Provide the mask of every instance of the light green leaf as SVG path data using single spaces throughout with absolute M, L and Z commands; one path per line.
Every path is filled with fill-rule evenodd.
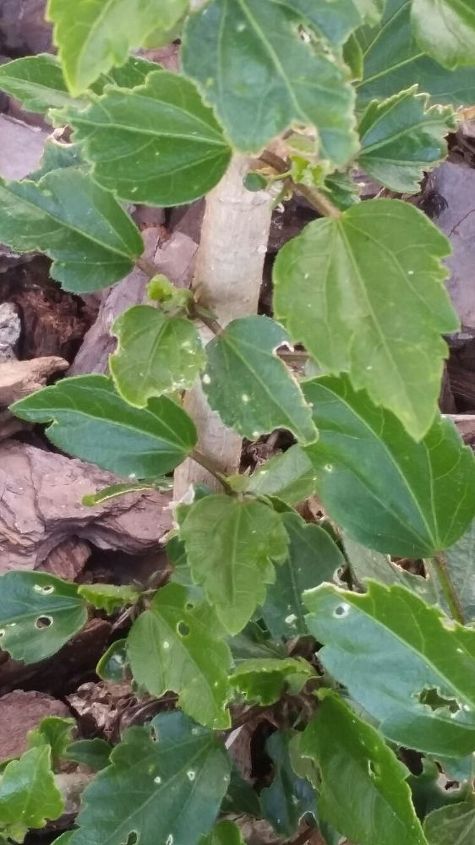
M 475 8 L 470 0 L 413 0 L 411 11 L 411 21 L 416 38 L 422 50 L 446 68 L 453 69 L 461 65 L 475 65 Z
M 292 694 L 298 694 L 309 679 L 315 675 L 313 668 L 305 659 L 284 658 L 250 659 L 240 662 L 230 678 L 230 684 L 248 700 L 254 701 L 262 705 L 269 705 L 277 702 L 286 689 Z
M 321 774 L 321 784 L 318 804 L 321 815 L 349 839 L 362 845 L 427 845 L 411 800 L 411 792 L 406 780 L 410 772 L 386 745 L 377 730 L 359 718 L 339 696 L 330 693 L 323 700 L 316 715 L 303 734 L 300 744 L 301 753 L 310 757 L 318 764 Z
M 443 362 L 448 349 L 440 333 L 456 330 L 458 321 L 444 286 L 447 271 L 441 261 L 450 251 L 449 242 L 421 211 L 399 200 L 378 199 L 354 205 L 336 219 L 324 218 L 308 225 L 301 235 L 287 243 L 279 252 L 274 268 L 275 314 L 285 325 L 294 341 L 302 341 L 325 372 L 348 372 L 355 389 L 366 388 L 374 402 L 394 411 L 414 438 L 421 439 L 430 427 L 436 413 Z
M 19 100 L 25 109 L 42 113 L 51 107 L 60 108 L 74 103 L 65 83 L 61 66 L 57 59 L 49 54 L 40 54 L 35 56 L 29 56 L 6 63 L 0 66 L 0 89 Z
M 304 443 L 312 443 L 317 436 L 310 409 L 305 401 L 298 384 L 286 366 L 274 353 L 277 348 L 288 341 L 288 335 L 276 322 L 266 316 L 250 316 L 233 321 L 215 338 L 206 346 L 207 364 L 206 371 L 202 379 L 204 390 L 211 408 L 218 412 L 224 423 L 249 439 L 254 439 L 279 427 L 288 429 Z
M 475 750 L 475 631 L 462 627 L 445 616 L 438 608 L 428 606 L 415 594 L 398 585 L 388 588 L 376 582 L 368 582 L 368 593 L 359 594 L 341 590 L 331 585 L 323 585 L 304 594 L 304 602 L 310 612 L 306 618 L 309 631 L 323 646 L 318 655 L 326 670 L 339 682 L 347 687 L 351 696 L 377 721 L 383 734 L 396 743 L 430 753 L 456 757 L 463 756 Z
M 429 556 L 450 546 L 461 536 L 472 520 L 475 509 L 475 461 L 471 450 L 465 446 L 452 423 L 438 417 L 421 443 L 415 442 L 391 413 L 373 405 L 364 392 L 355 392 L 346 378 L 325 377 L 307 382 L 305 388 L 307 399 L 314 403 L 315 420 L 320 430 L 320 440 L 306 450 L 318 474 L 317 490 L 327 511 L 357 541 L 383 553 L 410 557 Z
M 451 547 L 444 554 L 447 572 L 449 578 L 460 605 L 466 623 L 472 623 L 475 619 L 475 519 L 464 535 Z
M 475 796 L 473 795 L 465 801 L 433 810 L 424 820 L 424 831 L 428 845 L 473 845 L 475 833 Z
M 110 584 L 98 583 L 92 584 L 83 584 L 78 587 L 78 594 L 87 602 L 97 609 L 103 610 L 107 613 L 110 614 L 126 605 L 132 605 L 136 603 L 140 597 L 140 592 L 135 588 L 131 586 L 118 586 Z
M 225 750 L 211 731 L 196 726 L 180 712 L 163 713 L 154 718 L 150 726 L 158 740 L 151 738 L 149 731 L 143 728 L 132 728 L 127 732 L 123 741 L 112 751 L 110 766 L 100 772 L 84 793 L 83 807 L 77 819 L 79 828 L 73 835 L 70 845 L 88 845 L 105 842 L 109 845 L 123 845 L 132 833 L 137 835 L 142 845 L 197 845 L 202 835 L 208 833 L 212 827 L 229 784 L 230 762 Z
M 289 745 L 294 735 L 290 732 L 277 731 L 271 735 L 266 744 L 266 750 L 274 764 L 274 778 L 271 786 L 264 788 L 261 793 L 261 803 L 265 817 L 270 821 L 276 832 L 287 838 L 292 836 L 296 831 L 301 820 L 306 814 L 316 815 L 316 797 L 315 792 L 308 780 L 297 775 L 292 766 Z
M 39 250 L 53 259 L 51 274 L 65 289 L 80 293 L 93 291 L 114 283 L 128 274 L 143 251 L 143 243 L 138 229 L 111 194 L 95 183 L 88 174 L 79 168 L 68 167 L 50 172 L 39 181 L 4 182 L 0 179 L 0 240 L 19 252 Z
M 417 85 L 382 102 L 372 101 L 368 106 L 359 123 L 361 151 L 358 157 L 359 166 L 370 176 L 395 192 L 418 192 L 423 175 L 447 155 L 446 135 L 457 126 L 452 108 L 435 105 L 428 109 L 428 94 L 417 94 Z
M 289 540 L 288 556 L 283 564 L 276 569 L 276 582 L 268 587 L 266 601 L 262 608 L 262 616 L 272 636 L 289 638 L 308 633 L 304 617 L 305 613 L 302 601 L 302 592 L 317 586 L 325 581 L 332 581 L 336 572 L 345 566 L 345 558 L 328 533 L 316 524 L 307 524 L 297 513 L 284 513 L 282 518 Z
M 0 779 L 0 829 L 3 834 L 17 842 L 23 842 L 25 836 L 30 828 L 44 828 L 48 820 L 55 820 L 63 813 L 64 801 L 56 785 L 51 768 L 51 750 L 48 745 L 31 749 L 24 753 L 20 759 L 11 761 L 6 767 Z
M 227 675 L 231 664 L 231 653 L 225 641 L 214 636 L 210 620 L 213 611 L 207 603 L 195 604 L 189 600 L 187 589 L 178 584 L 170 583 L 157 592 L 148 610 L 141 614 L 134 624 L 127 640 L 127 652 L 135 681 L 157 698 L 169 690 L 179 694 L 179 706 L 191 717 L 200 723 L 216 729 L 230 728 L 231 723 L 229 713 L 226 706 L 230 693 Z
M 55 653 L 73 636 L 82 628 L 87 620 L 87 612 L 85 602 L 78 597 L 77 586 L 63 581 L 47 573 L 10 571 L 0 577 L 0 642 L 2 650 L 6 651 L 15 659 L 28 664 L 38 662 Z
M 353 91 L 347 80 L 347 72 L 343 65 L 313 40 L 303 41 L 299 32 L 300 13 L 294 7 L 269 0 L 212 0 L 206 6 L 188 19 L 183 38 L 183 64 L 185 72 L 199 83 L 204 97 L 215 109 L 235 147 L 246 152 L 258 152 L 269 141 L 295 123 L 317 127 L 322 156 L 342 167 L 357 151 L 357 139 L 354 132 Z
M 85 156 L 94 166 L 94 178 L 104 187 L 117 193 L 122 199 L 134 202 L 163 206 L 187 203 L 207 193 L 222 177 L 230 159 L 231 152 L 211 109 L 205 106 L 194 84 L 189 80 L 174 73 L 158 70 L 149 74 L 145 83 L 131 90 L 117 87 L 107 88 L 104 95 L 80 112 L 70 109 L 63 112 L 74 128 L 74 140 L 84 145 Z
M 150 400 L 146 409 L 133 409 L 115 393 L 110 379 L 101 375 L 88 375 L 69 378 L 42 390 L 14 404 L 11 409 L 16 416 L 31 422 L 52 422 L 45 432 L 50 440 L 61 449 L 85 460 L 91 461 L 120 475 L 138 478 L 151 478 L 163 475 L 181 463 L 196 443 L 196 430 L 193 423 L 183 409 L 166 397 Z
M 127 680 L 129 675 L 128 669 L 129 669 L 126 645 L 127 641 L 125 638 L 114 641 L 109 647 L 100 659 L 96 667 L 96 674 L 103 680 L 110 683 L 121 683 Z
M 421 91 L 429 93 L 433 102 L 456 106 L 473 104 L 473 69 L 462 67 L 454 71 L 449 71 L 424 54 L 416 41 L 410 20 L 411 0 L 387 0 L 384 16 L 379 26 L 359 30 L 357 36 L 363 51 L 364 63 L 364 76 L 358 87 L 358 101 L 363 104 L 374 98 L 385 99 L 418 82 Z
M 63 757 L 67 747 L 71 742 L 72 735 L 76 727 L 76 723 L 75 719 L 54 716 L 50 716 L 43 719 L 37 727 L 29 731 L 27 735 L 27 749 L 48 746 L 51 750 L 52 765 L 56 765 L 59 759 Z
M 263 464 L 249 477 L 246 490 L 253 493 L 257 496 L 275 496 L 290 505 L 297 504 L 313 494 L 315 490 L 316 475 L 311 462 L 305 452 L 297 445 L 293 445 L 283 453 L 275 455 Z
M 247 845 L 242 838 L 238 827 L 233 821 L 224 820 L 217 823 L 209 835 L 205 837 L 201 840 L 200 845 Z
M 104 740 L 99 738 L 84 740 L 78 740 L 70 744 L 64 754 L 64 758 L 87 766 L 94 771 L 99 771 L 105 768 L 109 765 L 109 760 L 112 749 L 112 746 Z
M 274 580 L 274 573 L 271 561 L 282 562 L 286 555 L 288 539 L 281 516 L 263 503 L 252 500 L 240 500 L 224 495 L 210 495 L 197 501 L 189 508 L 180 527 L 180 537 L 184 541 L 188 560 L 194 581 L 203 585 L 210 603 L 215 609 L 219 619 L 230 633 L 238 633 L 250 619 L 257 605 L 265 601 L 266 585 Z
M 54 25 L 54 41 L 59 50 L 59 54 L 68 86 L 74 96 L 80 95 L 94 83 L 99 76 L 114 66 L 121 65 L 126 61 L 129 51 L 143 45 L 148 37 L 158 27 L 170 31 L 186 11 L 188 0 L 161 0 L 157 6 L 157 0 L 78 0 L 73 4 L 68 0 L 48 0 L 47 17 Z
M 126 310 L 113 324 L 112 331 L 118 338 L 118 348 L 109 361 L 110 371 L 118 391 L 127 402 L 135 406 L 145 407 L 149 398 L 191 387 L 206 361 L 205 355 L 196 326 L 184 317 L 164 314 L 156 308 L 145 305 L 139 305 Z

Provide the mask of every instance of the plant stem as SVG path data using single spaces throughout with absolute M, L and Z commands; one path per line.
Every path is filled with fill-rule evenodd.
M 151 279 L 159 273 L 159 269 L 153 262 L 143 256 L 136 260 L 136 265 Z
M 200 320 L 216 337 L 223 332 L 223 328 L 219 322 L 207 311 L 194 303 L 192 307 L 191 312 L 192 318 Z
M 447 603 L 453 618 L 461 624 L 465 624 L 463 609 L 455 589 L 452 583 L 448 570 L 446 560 L 442 554 L 435 554 L 431 559 L 438 581 Z
M 296 183 L 291 179 L 287 177 L 288 167 L 285 161 L 271 151 L 265 150 L 260 157 L 260 160 L 269 165 L 278 172 L 281 178 L 285 179 L 287 185 L 291 187 L 294 192 L 304 197 L 321 215 L 335 219 L 340 218 L 342 213 L 327 197 L 315 188 L 300 183 Z
M 209 472 L 218 481 L 228 494 L 234 495 L 234 491 L 216 465 L 210 457 L 196 449 L 191 452 L 190 458 Z

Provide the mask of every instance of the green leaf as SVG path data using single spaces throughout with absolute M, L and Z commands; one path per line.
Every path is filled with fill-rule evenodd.
M 126 310 L 113 324 L 112 331 L 118 338 L 118 349 L 109 361 L 110 370 L 117 389 L 123 398 L 130 404 L 140 407 L 146 406 L 148 399 L 179 390 L 190 388 L 205 364 L 206 358 L 196 326 L 184 317 L 168 315 L 151 306 L 139 305 Z
M 277 348 L 288 341 L 288 335 L 276 322 L 266 316 L 251 316 L 232 321 L 222 332 L 207 345 L 206 351 L 208 363 L 202 380 L 205 393 L 212 409 L 218 412 L 224 423 L 249 439 L 254 439 L 279 427 L 288 429 L 304 443 L 311 443 L 318 437 L 312 419 L 312 414 L 295 379 L 285 365 L 274 353 Z
M 138 492 L 157 489 L 167 489 L 171 486 L 169 479 L 165 478 L 161 480 L 135 482 L 128 482 L 110 485 L 102 489 L 95 493 L 87 494 L 82 498 L 82 505 L 89 507 L 99 505 L 114 498 L 124 495 L 130 492 Z
M 205 837 L 201 840 L 200 845 L 247 845 L 242 838 L 238 825 L 231 821 L 224 820 L 217 823 L 209 835 Z
M 132 586 L 118 586 L 110 584 L 98 583 L 92 584 L 83 584 L 78 587 L 78 594 L 87 602 L 97 609 L 104 610 L 107 614 L 111 614 L 115 611 L 127 605 L 132 605 L 136 603 L 140 597 L 139 591 Z
M 293 445 L 283 453 L 275 455 L 263 464 L 249 477 L 246 490 L 253 493 L 257 496 L 275 496 L 290 505 L 297 504 L 312 495 L 315 491 L 316 476 L 311 462 L 305 452 L 297 445 Z
M 153 741 L 148 730 L 141 728 L 132 728 L 126 734 L 122 743 L 115 747 L 111 755 L 111 765 L 99 773 L 84 793 L 83 806 L 77 820 L 79 827 L 72 837 L 71 845 L 88 845 L 105 842 L 109 845 L 122 845 L 134 833 L 143 845 L 197 845 L 202 835 L 208 833 L 213 825 L 229 783 L 230 763 L 224 749 L 212 732 L 196 726 L 179 711 L 171 713 L 163 713 L 154 718 L 151 727 L 158 740 Z
M 48 745 L 31 749 L 24 753 L 20 759 L 11 761 L 6 767 L 0 779 L 0 828 L 3 834 L 17 842 L 22 842 L 29 828 L 44 828 L 48 820 L 55 820 L 63 813 L 64 801 L 56 785 L 51 768 L 51 750 Z
M 296 831 L 302 818 L 307 814 L 316 815 L 316 798 L 314 790 L 310 783 L 304 778 L 298 776 L 293 769 L 289 749 L 289 744 L 293 735 L 289 732 L 277 731 L 271 735 L 266 744 L 266 751 L 274 763 L 274 778 L 271 786 L 264 788 L 261 793 L 261 803 L 265 816 L 272 824 L 276 832 L 287 838 L 292 836 Z
M 66 748 L 71 742 L 71 738 L 76 726 L 76 721 L 72 718 L 63 718 L 55 716 L 50 716 L 43 719 L 37 727 L 29 731 L 27 737 L 28 749 L 40 747 L 49 746 L 51 750 L 51 754 L 53 765 L 57 764 L 58 760 L 64 756 Z
M 141 614 L 134 624 L 127 640 L 127 651 L 134 679 L 150 693 L 158 698 L 168 691 L 175 691 L 179 696 L 179 706 L 191 717 L 200 723 L 216 729 L 230 728 L 231 723 L 226 705 L 230 693 L 227 675 L 231 664 L 231 653 L 225 641 L 216 637 L 210 624 L 212 609 L 207 603 L 195 604 L 190 602 L 186 588 L 174 583 L 170 583 L 157 592 L 148 610 Z
M 0 240 L 18 252 L 41 251 L 53 259 L 51 274 L 66 289 L 79 293 L 89 292 L 112 284 L 128 274 L 143 251 L 142 238 L 134 223 L 110 193 L 104 190 L 79 168 L 69 167 L 50 172 L 39 181 L 4 182 L 0 179 Z
M 411 11 L 411 21 L 416 38 L 422 50 L 427 53 L 438 62 L 451 70 L 461 65 L 475 65 L 475 8 L 469 0 L 413 0 Z
M 2 650 L 6 651 L 15 659 L 28 664 L 38 662 L 55 653 L 73 636 L 82 628 L 87 620 L 87 612 L 85 602 L 78 597 L 77 586 L 63 581 L 47 573 L 10 571 L 0 577 L 0 642 Z
M 262 608 L 262 616 L 273 637 L 284 637 L 288 639 L 299 635 L 304 636 L 308 633 L 304 617 L 305 613 L 302 601 L 302 592 L 317 586 L 325 581 L 332 581 L 336 572 L 345 566 L 345 560 L 341 552 L 328 533 L 316 524 L 307 524 L 297 513 L 286 513 L 281 516 L 289 538 L 288 556 L 283 564 L 276 569 L 276 582 L 268 587 L 266 601 Z
M 433 102 L 456 106 L 471 105 L 473 101 L 473 69 L 463 67 L 451 72 L 424 54 L 416 41 L 410 20 L 411 0 L 386 0 L 385 12 L 379 27 L 360 29 L 357 36 L 363 52 L 364 64 L 364 76 L 357 88 L 359 102 L 363 104 L 374 98 L 382 99 L 387 98 L 418 82 L 421 91 L 429 93 Z
M 149 35 L 159 26 L 166 30 L 171 30 L 185 12 L 189 0 L 161 0 L 157 9 L 157 0 L 117 0 L 78 0 L 72 5 L 69 0 L 48 0 L 47 17 L 54 25 L 54 42 L 58 49 L 68 87 L 75 97 L 87 90 L 102 72 L 107 72 L 112 66 L 124 64 L 130 51 L 143 45 Z
M 471 795 L 466 801 L 437 809 L 430 813 L 424 820 L 424 831 L 428 845 L 473 845 L 475 828 L 475 796 Z
M 109 647 L 100 659 L 96 667 L 96 674 L 103 680 L 110 683 L 122 683 L 128 679 L 128 661 L 126 645 L 127 641 L 125 638 L 114 641 Z
M 215 109 L 235 148 L 247 152 L 258 152 L 269 141 L 295 123 L 317 127 L 322 155 L 342 167 L 357 151 L 357 140 L 354 132 L 353 93 L 345 68 L 312 39 L 304 43 L 299 32 L 300 15 L 294 7 L 269 0 L 213 0 L 188 19 L 183 38 L 183 65 L 185 72 L 199 83 L 204 97 Z
M 71 109 L 62 112 L 74 128 L 74 140 L 84 145 L 85 157 L 94 164 L 93 176 L 102 186 L 117 193 L 124 200 L 163 206 L 187 203 L 207 193 L 222 177 L 230 159 L 231 152 L 211 109 L 205 106 L 193 83 L 177 74 L 159 70 L 149 74 L 145 83 L 131 90 L 117 87 L 107 88 L 104 95 L 81 112 Z
M 241 776 L 237 767 L 233 764 L 228 791 L 223 800 L 221 808 L 221 813 L 232 814 L 245 814 L 261 818 L 262 814 L 259 796 L 248 781 Z
M 35 56 L 29 56 L 6 63 L 0 66 L 0 89 L 19 100 L 25 109 L 42 113 L 51 107 L 60 108 L 74 103 L 65 83 L 61 65 L 55 57 L 49 54 L 40 54 Z
M 285 325 L 294 341 L 301 341 L 325 372 L 348 372 L 355 389 L 366 388 L 373 400 L 394 412 L 414 438 L 421 439 L 430 427 L 436 413 L 443 362 L 448 349 L 440 333 L 454 331 L 459 323 L 443 284 L 448 272 L 440 261 L 450 252 L 449 242 L 421 211 L 399 200 L 377 199 L 358 204 L 343 212 L 339 219 L 320 219 L 308 225 L 301 235 L 287 243 L 279 253 L 274 268 L 275 297 L 274 306 L 276 315 Z
M 345 591 L 328 584 L 304 593 L 304 601 L 310 612 L 306 618 L 309 631 L 324 646 L 317 655 L 326 669 L 339 682 L 347 687 L 351 696 L 379 723 L 379 728 L 387 738 L 402 745 L 435 754 L 458 758 L 475 750 L 475 631 L 462 627 L 448 618 L 437 608 L 426 605 L 417 595 L 398 585 L 388 588 L 375 582 L 368 582 L 368 592 L 360 594 Z
M 339 696 L 329 692 L 325 697 L 316 715 L 303 734 L 300 744 L 301 753 L 318 762 L 321 774 L 321 784 L 318 804 L 321 815 L 347 837 L 360 845 L 426 845 L 422 830 L 411 801 L 411 792 L 406 780 L 410 772 L 386 745 L 377 730 L 358 717 Z
M 428 604 L 436 604 L 438 599 L 433 578 L 420 576 L 405 570 L 398 564 L 392 561 L 388 556 L 372 550 L 360 544 L 344 533 L 343 540 L 344 548 L 354 577 L 358 583 L 364 585 L 368 579 L 376 580 L 388 586 L 399 584 L 415 592 Z M 445 609 L 445 602 L 442 607 Z
M 120 475 L 147 478 L 158 477 L 171 470 L 186 458 L 196 442 L 196 430 L 191 420 L 182 408 L 166 397 L 150 400 L 146 409 L 133 409 L 115 393 L 110 379 L 101 375 L 88 375 L 65 379 L 54 386 L 48 387 L 14 404 L 11 409 L 16 416 L 31 422 L 52 422 L 46 431 L 48 437 L 57 447 L 76 456 L 93 462 Z
M 194 581 L 203 585 L 209 601 L 225 628 L 231 633 L 238 633 L 251 617 L 257 605 L 264 601 L 267 583 L 272 583 L 274 576 L 271 561 L 281 562 L 286 556 L 288 539 L 281 516 L 263 503 L 252 500 L 240 500 L 224 495 L 210 495 L 195 502 L 189 509 L 180 527 L 180 537 L 184 541 L 188 560 Z
M 249 659 L 241 662 L 230 677 L 230 684 L 248 700 L 254 701 L 262 705 L 270 705 L 279 700 L 284 691 L 288 690 L 292 694 L 298 694 L 309 679 L 315 675 L 313 668 L 306 660 L 288 657 L 288 658 Z
M 112 746 L 105 740 L 98 738 L 76 741 L 70 744 L 63 755 L 67 759 L 85 765 L 94 771 L 99 771 L 105 768 L 109 765 Z
M 304 25 L 311 26 L 332 44 L 341 45 L 345 42 L 353 30 L 359 27 L 365 21 L 376 23 L 381 16 L 382 10 L 380 0 L 326 0 L 316 3 L 312 0 L 279 0 L 279 2 L 300 15 Z
M 326 510 L 357 541 L 383 553 L 410 557 L 429 556 L 452 545 L 465 531 L 475 513 L 475 461 L 471 450 L 465 446 L 452 423 L 438 417 L 421 443 L 416 443 L 391 413 L 373 405 L 365 392 L 354 392 L 346 378 L 325 377 L 307 382 L 305 388 L 307 399 L 314 403 L 315 420 L 321 433 L 318 443 L 306 448 L 318 475 L 317 489 Z
M 372 101 L 368 106 L 359 123 L 361 151 L 358 157 L 359 166 L 370 176 L 392 190 L 401 193 L 419 191 L 419 184 L 424 174 L 447 155 L 446 135 L 457 126 L 452 108 L 436 105 L 428 108 L 428 95 L 417 93 L 417 85 L 382 102 Z
M 448 576 L 459 602 L 466 623 L 472 623 L 475 619 L 475 519 L 457 543 L 448 549 L 444 555 Z

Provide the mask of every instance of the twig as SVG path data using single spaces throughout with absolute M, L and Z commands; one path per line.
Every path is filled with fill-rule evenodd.
M 318 830 L 314 828 L 308 828 L 301 833 L 296 839 L 289 843 L 289 845 L 310 845 L 326 845 Z
M 146 258 L 142 256 L 135 262 L 138 267 L 151 279 L 159 273 L 159 269 L 153 262 Z
M 192 318 L 200 320 L 203 324 L 207 326 L 214 335 L 217 336 L 223 332 L 223 328 L 221 325 L 211 313 L 197 304 L 193 303 L 190 310 L 190 315 Z
M 292 179 L 286 176 L 288 169 L 286 162 L 271 151 L 267 150 L 260 155 L 260 160 L 269 165 L 281 175 L 294 192 L 302 196 L 322 215 L 330 218 L 337 219 L 341 217 L 341 212 L 326 196 L 316 189 L 293 181 Z

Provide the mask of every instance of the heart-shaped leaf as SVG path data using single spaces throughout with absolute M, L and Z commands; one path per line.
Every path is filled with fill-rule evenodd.
M 279 253 L 274 268 L 275 293 L 274 304 L 276 315 L 285 325 L 294 341 L 301 341 L 325 371 L 333 373 L 348 372 L 355 388 L 365 388 L 376 403 L 390 409 L 400 418 L 411 435 L 419 440 L 427 431 L 436 412 L 446 345 L 440 333 L 456 330 L 459 322 L 443 285 L 448 272 L 441 262 L 450 250 L 449 242 L 422 212 L 402 201 L 381 199 L 364 202 L 350 208 L 337 219 L 322 219 L 308 225 L 301 235 L 287 243 Z
M 111 380 L 101 375 L 88 375 L 66 379 L 51 387 L 46 388 L 14 404 L 11 410 L 20 418 L 32 422 L 52 422 L 46 431 L 50 440 L 61 449 L 85 460 L 91 461 L 120 475 L 142 478 L 154 478 L 168 472 L 184 460 L 196 443 L 196 430 L 192 421 L 182 408 L 166 397 L 150 400 L 147 408 L 139 409 L 131 407 L 115 393 Z

